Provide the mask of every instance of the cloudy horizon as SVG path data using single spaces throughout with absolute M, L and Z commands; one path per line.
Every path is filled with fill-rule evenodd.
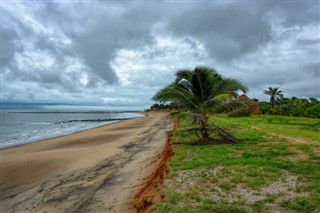
M 149 99 L 160 89 L 174 80 L 174 75 L 177 70 L 185 68 L 190 69 L 200 65 L 212 67 L 224 76 L 239 79 L 249 87 L 248 97 L 268 100 L 268 96 L 262 92 L 270 86 L 280 87 L 286 97 L 294 96 L 304 98 L 314 97 L 320 99 L 320 3 L 316 1 L 205 1 L 201 2 L 191 1 L 85 1 L 79 2 L 71 1 L 45 1 L 27 2 L 1 1 L 1 100 L 2 106 L 38 107 L 43 105 L 51 109 L 131 109 L 136 110 L 146 108 L 155 103 Z

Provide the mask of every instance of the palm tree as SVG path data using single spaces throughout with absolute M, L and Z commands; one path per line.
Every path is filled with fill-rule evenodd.
M 212 113 L 220 105 L 219 96 L 236 92 L 238 90 L 247 91 L 247 88 L 240 82 L 231 78 L 224 78 L 213 69 L 206 67 L 197 67 L 193 70 L 181 70 L 177 72 L 175 81 L 159 91 L 152 99 L 156 101 L 163 102 L 169 101 L 178 103 L 184 106 L 189 110 L 194 113 L 194 120 L 200 124 L 199 130 L 202 137 L 202 143 L 208 143 L 212 140 L 209 137 L 209 130 L 213 130 L 225 142 L 235 143 L 235 139 L 222 129 L 215 126 L 213 129 L 208 126 L 208 119 L 209 113 Z
M 270 102 L 272 109 L 278 100 L 279 101 L 282 97 L 283 99 L 283 95 L 281 90 L 279 90 L 279 87 L 274 87 L 276 88 L 270 87 L 269 86 L 268 90 L 264 90 L 264 94 L 269 95 L 270 97 Z

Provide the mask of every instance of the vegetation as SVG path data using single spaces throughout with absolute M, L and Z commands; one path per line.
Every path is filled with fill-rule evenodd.
M 236 80 L 223 77 L 214 70 L 206 67 L 197 67 L 193 70 L 182 70 L 177 72 L 175 81 L 157 93 L 152 99 L 162 103 L 154 105 L 154 108 L 162 108 L 176 109 L 173 118 L 177 124 L 171 135 L 171 143 L 175 153 L 168 165 L 170 171 L 165 179 L 161 202 L 155 207 L 158 212 L 281 212 L 320 212 L 320 118 L 320 101 L 314 98 L 302 99 L 294 97 L 286 99 L 279 88 L 270 87 L 263 92 L 271 97 L 269 102 L 261 102 L 257 99 L 251 99 L 244 95 L 240 96 L 236 93 L 239 89 L 246 93 L 246 87 Z M 199 130 L 201 134 L 201 143 L 207 144 L 213 141 L 221 141 L 229 143 L 241 142 L 231 146 L 227 145 L 205 146 L 194 146 L 193 142 L 197 140 Z M 222 126 L 232 131 L 234 136 L 219 127 Z M 265 115 L 251 115 L 261 113 Z
M 154 104 L 149 108 L 152 110 L 160 110 L 167 109 L 171 109 L 171 106 L 168 104 L 160 104 L 156 103 Z
M 169 171 L 165 179 L 162 193 L 163 197 L 160 203 L 156 206 L 157 212 L 262 212 L 320 212 L 320 119 L 276 116 L 270 115 L 261 115 L 246 117 L 228 117 L 224 114 L 208 117 L 208 125 L 217 125 L 226 127 L 232 131 L 241 142 L 235 145 L 193 146 L 192 144 L 196 136 L 187 130 L 195 126 L 189 118 L 189 112 L 182 112 L 174 115 L 174 119 L 178 124 L 172 134 L 171 141 L 175 154 L 168 163 Z
M 260 110 L 262 114 L 288 116 L 303 117 L 320 118 L 320 101 L 317 99 L 312 97 L 308 99 L 294 97 L 288 98 L 282 96 L 280 99 L 280 97 L 276 98 L 273 108 L 270 102 L 263 101 L 253 98 L 252 100 L 256 102 L 260 106 Z M 238 101 L 239 96 L 233 96 L 237 94 L 219 96 L 220 103 L 220 107 L 216 108 L 214 112 L 223 113 L 228 113 L 232 117 L 236 117 L 247 116 L 251 115 L 249 107 L 244 104 Z M 185 111 L 186 109 L 181 106 L 180 107 L 172 103 L 170 104 L 159 104 L 157 103 L 150 107 L 153 109 L 159 110 L 162 109 L 176 109 L 180 111 Z
M 236 141 L 234 137 L 229 133 L 215 125 L 208 127 L 208 118 L 209 114 L 213 113 L 220 105 L 219 97 L 227 94 L 234 93 L 239 90 L 246 92 L 247 88 L 240 82 L 234 79 L 228 78 L 224 78 L 213 69 L 206 67 L 197 67 L 193 70 L 181 70 L 177 72 L 175 81 L 158 92 L 152 99 L 161 102 L 173 102 L 182 105 L 193 113 L 193 119 L 194 123 L 198 123 L 201 127 L 191 129 L 201 133 L 201 139 L 200 141 L 203 145 L 215 141 L 230 143 L 235 143 Z M 219 140 L 213 140 L 210 137 L 209 130 L 219 136 Z
M 264 94 L 270 95 L 270 104 L 273 109 L 274 106 L 277 102 L 278 101 L 283 97 L 282 91 L 277 88 L 269 87 L 268 90 L 266 90 L 265 89 Z
M 286 98 L 282 95 L 282 91 L 277 88 L 270 87 L 264 91 L 265 94 L 270 95 L 270 103 L 262 101 L 260 103 L 258 99 L 254 99 L 260 105 L 262 114 L 280 115 L 287 116 L 305 117 L 320 118 L 320 101 L 315 98 L 306 99 L 294 97 L 290 98 Z
M 239 117 L 250 116 L 250 113 L 248 109 L 246 108 L 244 109 L 240 109 L 234 110 L 228 113 L 228 116 L 231 117 Z
M 301 99 L 296 97 L 291 97 L 293 98 L 282 98 L 278 100 L 277 104 L 275 104 L 273 108 L 268 102 L 257 102 L 259 103 L 261 108 L 261 112 L 264 114 L 276 115 L 289 116 L 303 117 L 320 118 L 320 101 L 314 98 L 305 99 Z
M 239 89 L 246 93 L 246 87 L 236 80 L 223 77 L 214 70 L 206 67 L 197 67 L 193 70 L 182 70 L 177 72 L 175 81 L 157 93 L 152 99 L 162 103 L 154 105 L 155 108 L 163 108 L 176 109 L 173 118 L 177 124 L 171 136 L 171 143 L 175 153 L 168 165 L 170 171 L 165 179 L 161 202 L 155 207 L 158 212 L 284 212 L 320 212 L 320 118 L 320 101 L 314 98 L 302 99 L 294 97 L 286 99 L 279 88 L 270 87 L 263 92 L 271 97 L 269 102 L 249 98 L 244 95 L 240 96 L 236 93 Z M 226 145 L 206 146 L 194 146 L 194 141 L 197 141 L 198 130 L 201 134 L 201 141 L 204 145 L 214 141 L 221 141 L 230 143 L 241 141 L 233 146 Z M 219 127 L 222 126 L 232 131 L 234 136 Z M 251 115 L 261 113 L 265 115 Z

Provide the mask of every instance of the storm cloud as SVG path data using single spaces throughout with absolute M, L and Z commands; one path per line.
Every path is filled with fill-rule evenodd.
M 249 96 L 267 101 L 267 96 L 263 95 L 263 90 L 270 86 L 279 86 L 286 96 L 309 97 L 320 98 L 320 25 L 319 2 L 313 1 L 304 2 L 290 1 L 254 2 L 250 1 L 232 2 L 181 2 L 177 1 L 127 2 L 16 2 L 4 1 L 1 5 L 1 102 L 6 103 L 45 103 L 51 105 L 70 105 L 97 106 L 113 108 L 132 108 L 143 109 L 153 103 L 149 100 L 155 92 L 173 80 L 177 69 L 188 68 L 192 69 L 199 64 L 214 67 L 223 75 L 240 79 L 249 87 Z

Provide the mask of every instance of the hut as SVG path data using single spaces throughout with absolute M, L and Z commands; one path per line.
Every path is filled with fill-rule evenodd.
M 240 96 L 237 99 L 239 102 L 245 104 L 249 109 L 250 114 L 252 115 L 256 115 L 261 113 L 260 110 L 260 105 L 256 102 L 245 95 L 244 94 Z

